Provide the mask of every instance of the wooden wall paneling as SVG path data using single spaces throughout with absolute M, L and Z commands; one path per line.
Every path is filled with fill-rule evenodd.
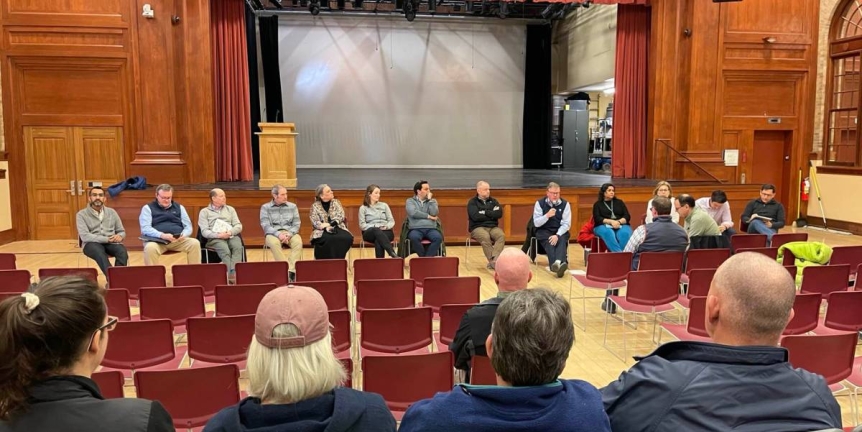
M 129 45 L 129 32 L 122 28 L 95 28 L 91 27 L 83 28 L 56 27 L 6 26 L 3 35 L 3 49 L 9 54 L 56 56 L 101 57 L 99 58 L 112 57 L 126 58 Z
M 28 25 L 37 26 L 42 25 L 76 27 L 126 27 L 129 21 L 130 9 L 129 2 L 122 0 L 9 0 L 0 1 L 0 15 L 3 19 L 5 25 Z
M 122 128 L 107 128 L 86 127 L 82 128 L 75 128 L 76 140 L 81 144 L 77 146 L 78 178 L 85 195 L 88 188 L 95 185 L 94 182 L 98 182 L 105 188 L 125 179 L 124 146 Z
M 675 142 L 674 128 L 677 123 L 674 119 L 674 107 L 684 99 L 685 86 L 676 84 L 686 74 L 679 72 L 686 69 L 676 67 L 677 61 L 687 57 L 680 55 L 680 40 L 679 23 L 682 4 L 675 8 L 671 2 L 659 0 L 652 3 L 650 53 L 648 79 L 648 116 L 646 149 L 647 177 L 664 178 L 669 176 L 664 170 L 666 165 L 658 162 L 663 161 L 667 152 L 663 145 L 654 143 L 658 139 L 670 139 Z
M 721 8 L 727 18 L 727 24 L 723 27 L 727 42 L 739 42 L 764 43 L 763 37 L 774 37 L 776 42 L 809 44 L 816 37 L 819 9 L 817 0 L 798 0 L 794 1 L 778 0 L 758 0 L 728 4 L 723 4 Z
M 686 139 L 678 144 L 677 148 L 682 151 L 708 150 L 714 148 L 718 140 L 718 128 L 721 121 L 716 114 L 716 101 L 719 96 L 716 91 L 719 79 L 718 71 L 721 69 L 718 55 L 719 39 L 718 33 L 708 29 L 717 29 L 719 24 L 719 9 L 716 4 L 709 2 L 702 2 L 694 1 L 693 5 L 692 32 L 691 40 L 690 103 L 689 108 L 684 118 L 688 127 Z

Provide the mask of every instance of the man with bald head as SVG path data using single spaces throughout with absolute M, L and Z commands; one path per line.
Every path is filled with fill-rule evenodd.
M 502 206 L 490 194 L 490 184 L 484 181 L 478 181 L 476 189 L 477 195 L 467 202 L 467 210 L 471 237 L 479 242 L 488 261 L 488 269 L 494 269 L 496 259 L 500 254 L 505 246 L 505 240 L 504 231 L 498 226 L 503 214 Z
M 223 263 L 228 266 L 228 278 L 231 282 L 235 281 L 235 263 L 243 261 L 243 245 L 239 235 L 242 231 L 243 227 L 234 208 L 226 204 L 226 197 L 223 189 L 215 188 L 210 191 L 211 204 L 200 211 L 198 224 L 201 235 L 206 241 L 202 247 L 209 247 L 214 249 Z
M 757 253 L 739 253 L 726 260 L 715 273 L 706 302 L 706 328 L 713 342 L 672 342 L 662 345 L 602 390 L 604 405 L 614 430 L 662 432 L 667 431 L 770 431 L 799 432 L 842 427 L 840 408 L 823 377 L 791 366 L 786 349 L 778 347 L 782 332 L 793 316 L 792 306 L 796 295 L 794 282 L 788 272 L 774 260 Z
M 485 348 L 485 342 L 491 330 L 491 326 L 498 306 L 507 296 L 513 292 L 525 289 L 532 278 L 531 266 L 529 257 L 519 249 L 513 248 L 505 248 L 497 258 L 494 279 L 498 287 L 497 296 L 487 300 L 467 311 L 462 318 L 460 325 L 452 342 L 449 346 L 449 350 L 453 352 L 455 359 L 455 368 L 469 372 L 471 356 L 476 355 L 487 356 Z

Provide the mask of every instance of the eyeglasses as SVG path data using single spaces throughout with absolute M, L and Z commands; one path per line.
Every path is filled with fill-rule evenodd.
M 157 198 L 161 200 L 171 200 L 172 198 L 172 194 L 171 196 L 167 196 L 157 195 Z
M 91 347 L 94 340 L 96 334 L 102 332 L 103 330 L 112 331 L 116 328 L 116 325 L 118 321 L 118 318 L 109 316 L 107 322 L 95 330 L 91 337 L 90 344 Z
M 90 196 L 95 197 L 103 197 L 106 195 L 103 193 L 91 193 Z

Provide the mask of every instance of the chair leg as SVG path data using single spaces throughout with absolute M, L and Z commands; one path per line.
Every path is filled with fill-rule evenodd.
M 268 248 L 265 242 L 262 249 L 262 260 L 263 262 L 267 262 L 268 261 L 267 256 L 267 252 Z
M 465 244 L 465 258 L 464 262 L 466 266 L 468 264 L 469 250 L 471 244 L 470 237 L 468 234 Z

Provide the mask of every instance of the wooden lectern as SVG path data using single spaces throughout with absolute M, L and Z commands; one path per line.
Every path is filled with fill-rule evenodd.
M 259 123 L 261 132 L 256 133 L 259 137 L 260 169 L 259 188 L 270 188 L 276 184 L 280 184 L 288 188 L 297 188 L 295 139 L 297 135 L 294 123 Z

